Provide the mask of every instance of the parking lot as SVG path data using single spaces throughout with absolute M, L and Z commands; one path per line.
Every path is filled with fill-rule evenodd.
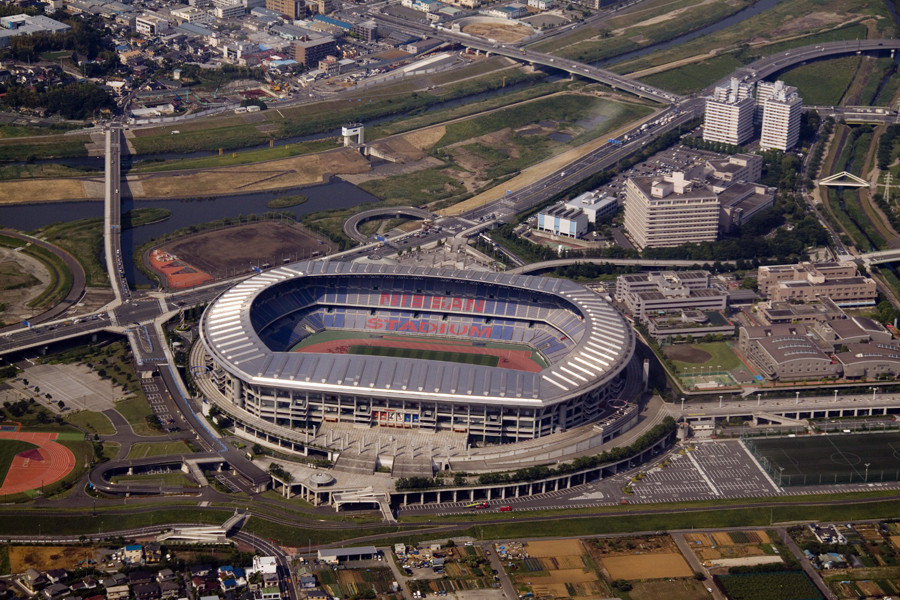
M 682 453 L 676 452 L 647 470 L 641 479 L 630 484 L 633 492 L 629 499 L 629 503 L 705 500 L 713 498 L 733 498 L 771 496 L 782 492 L 746 451 L 739 441 L 718 441 L 710 443 L 700 443 Z
M 164 429 L 169 432 L 179 431 L 179 427 L 175 423 L 175 416 L 172 411 L 172 401 L 160 377 L 157 376 L 152 378 L 143 380 L 141 383 L 142 389 L 153 412 L 159 419 Z

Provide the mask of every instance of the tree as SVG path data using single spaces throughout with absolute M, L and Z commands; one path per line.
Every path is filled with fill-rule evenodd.
M 252 447 L 251 448 L 252 454 L 257 455 L 262 455 L 264 452 L 264 448 L 258 443 L 254 443 Z
M 61 401 L 58 401 L 57 405 L 60 410 L 64 409 L 65 405 L 64 401 L 60 400 Z

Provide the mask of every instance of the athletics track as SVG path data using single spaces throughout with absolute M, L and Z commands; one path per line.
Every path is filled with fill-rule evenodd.
M 58 435 L 54 432 L 18 432 L 0 431 L 0 439 L 20 440 L 34 444 L 39 448 L 27 450 L 15 456 L 0 487 L 0 495 L 14 494 L 36 489 L 62 479 L 75 468 L 75 456 L 69 449 L 55 441 Z

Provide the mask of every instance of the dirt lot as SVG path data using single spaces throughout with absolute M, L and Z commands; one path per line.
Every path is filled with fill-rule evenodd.
M 41 546 L 37 547 L 23 546 L 9 546 L 10 569 L 12 573 L 21 573 L 32 567 L 42 571 L 54 568 L 74 568 L 79 561 L 88 558 L 94 558 L 94 551 L 89 547 L 71 547 Z
M 16 252 L 13 248 L 0 247 L 0 306 L 5 306 L 4 310 L 0 311 L 0 321 L 12 322 L 31 315 L 33 311 L 25 306 L 27 302 L 39 295 L 50 281 L 49 272 L 37 259 L 20 252 Z
M 334 250 L 330 242 L 320 240 L 300 226 L 267 221 L 206 232 L 172 241 L 161 246 L 165 251 L 214 276 L 222 276 L 225 270 L 249 268 L 249 264 L 259 265 L 268 264 L 275 266 L 282 264 L 286 257 L 292 261 L 311 257 L 315 251 L 325 255 Z
M 665 554 L 646 554 L 626 556 L 611 556 L 602 558 L 602 565 L 609 574 L 610 579 L 621 579 L 632 580 L 655 579 L 675 577 L 687 577 L 694 574 L 685 560 L 679 553 L 669 553 Z
M 464 26 L 462 31 L 468 34 L 494 40 L 501 43 L 507 43 L 516 42 L 524 38 L 533 33 L 532 28 L 519 24 L 510 24 L 484 22 L 480 23 L 472 23 Z
M 662 349 L 668 358 L 682 362 L 689 363 L 703 364 L 712 358 L 710 354 L 702 350 L 685 345 L 672 345 L 666 346 Z

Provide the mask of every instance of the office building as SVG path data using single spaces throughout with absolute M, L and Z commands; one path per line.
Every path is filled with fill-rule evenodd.
M 293 45 L 294 56 L 293 57 L 297 62 L 310 67 L 317 65 L 319 61 L 330 55 L 338 55 L 337 45 L 335 39 L 330 36 L 323 36 L 318 38 L 295 41 Z
M 267 9 L 271 10 L 286 16 L 292 20 L 301 19 L 305 14 L 306 5 L 305 0 L 266 0 L 265 4 Z
M 717 237 L 720 207 L 717 195 L 705 186 L 685 179 L 683 173 L 677 172 L 670 176 L 630 178 L 626 183 L 624 222 L 626 230 L 635 246 L 640 250 L 649 247 L 677 246 L 684 243 L 693 242 L 715 241 Z
M 771 90 L 767 87 L 763 90 L 762 115 L 762 124 L 760 138 L 760 149 L 765 150 L 772 149 L 786 151 L 794 147 L 799 140 L 802 105 L 802 100 L 799 96 L 795 87 L 787 86 L 780 80 L 771 85 Z
M 737 78 L 732 78 L 729 86 L 716 87 L 712 96 L 707 98 L 703 134 L 703 140 L 711 142 L 720 142 L 737 145 L 741 144 L 753 137 L 754 132 L 753 123 L 755 104 L 753 97 L 753 86 L 740 82 Z

